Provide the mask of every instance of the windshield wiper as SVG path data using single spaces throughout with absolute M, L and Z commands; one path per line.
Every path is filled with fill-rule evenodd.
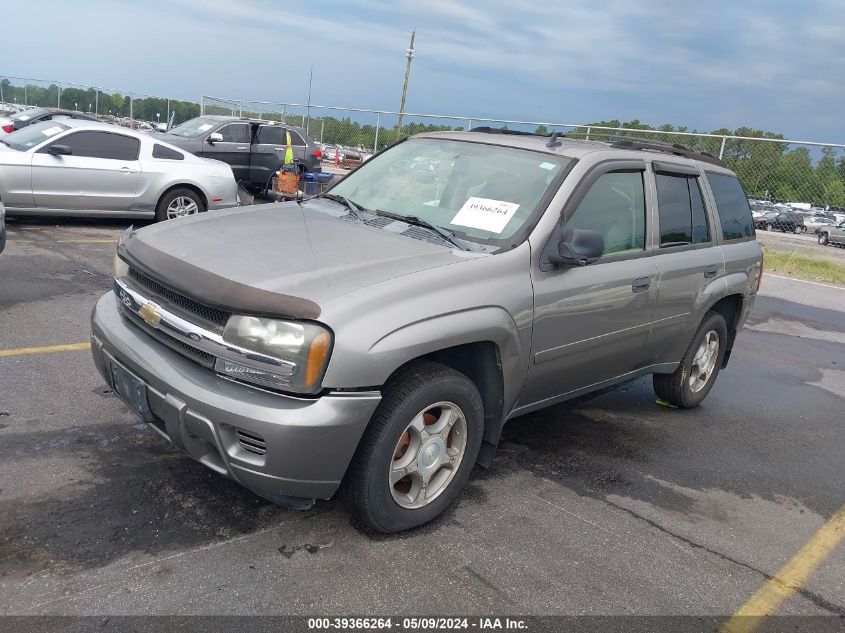
M 370 212 L 412 225 L 419 226 L 430 230 L 438 234 L 451 244 L 461 250 L 468 251 L 471 249 L 459 243 L 455 238 L 455 233 L 421 218 L 417 216 L 406 216 L 381 210 L 375 210 Z
M 360 221 L 365 221 L 361 214 L 362 207 L 361 207 L 346 197 L 338 194 L 324 193 L 313 197 L 318 198 L 325 198 L 343 205 Z

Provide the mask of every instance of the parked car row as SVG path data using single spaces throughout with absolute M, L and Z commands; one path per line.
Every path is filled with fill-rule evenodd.
M 348 147 L 338 144 L 321 144 L 322 157 L 323 161 L 334 163 L 352 162 L 357 163 L 363 162 L 370 159 L 374 153 L 361 147 L 354 148 Z
M 283 166 L 289 146 L 300 172 L 321 172 L 321 149 L 302 129 L 280 123 L 226 116 L 200 116 L 163 133 L 131 119 L 133 126 L 113 117 L 106 123 L 84 113 L 50 108 L 30 108 L 5 119 L 0 136 L 0 200 L 10 215 L 107 215 L 123 217 L 152 217 L 163 220 L 238 204 L 237 183 L 257 192 L 267 188 L 276 172 Z
M 72 119 L 92 121 L 97 120 L 92 116 L 78 111 L 55 108 L 45 108 L 37 107 L 23 110 L 6 117 L 0 117 L 0 138 L 4 135 L 41 121 Z

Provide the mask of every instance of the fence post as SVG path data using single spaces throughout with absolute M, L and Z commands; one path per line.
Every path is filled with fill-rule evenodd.
M 24 105 L 27 105 L 28 100 L 27 91 L 27 80 L 23 80 L 25 81 L 24 90 Z
M 61 96 L 62 90 L 61 83 L 58 83 L 57 98 L 57 108 L 61 108 Z
M 590 140 L 591 126 L 588 126 L 585 140 L 589 141 Z
M 472 120 L 471 118 L 467 120 L 467 131 L 469 131 L 472 127 Z
M 243 107 L 242 102 L 239 101 L 238 103 L 239 113 L 239 117 L 243 118 Z
M 721 146 L 719 154 L 719 159 L 722 160 L 724 153 L 726 141 L 727 136 L 723 136 L 722 139 Z
M 129 117 L 130 119 L 134 119 L 134 101 L 133 94 L 131 91 L 129 94 L 129 101 L 130 99 L 129 108 Z
M 380 124 L 380 112 L 376 112 L 377 117 L 375 130 L 374 149 L 374 153 L 378 153 L 378 140 Z
M 301 123 L 300 127 L 304 128 L 305 126 L 305 114 L 301 115 Z
M 167 110 L 166 121 L 166 125 L 169 124 L 170 116 L 170 100 L 168 97 L 167 102 Z
M 322 144 L 323 143 L 324 129 L 325 118 L 323 117 L 321 120 L 320 143 Z
M 99 94 L 99 89 L 95 87 L 95 111 L 94 109 L 95 114 L 99 114 L 98 104 Z
M 285 124 L 286 124 L 286 118 L 287 104 L 283 104 L 282 119 L 282 123 Z
M 201 104 L 200 102 L 201 109 L 200 116 L 203 116 L 204 114 L 205 107 L 204 96 L 201 96 Z

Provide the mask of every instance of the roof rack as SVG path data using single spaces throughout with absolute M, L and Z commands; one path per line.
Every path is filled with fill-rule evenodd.
M 680 144 L 665 143 L 648 139 L 632 138 L 628 137 L 609 143 L 611 147 L 622 149 L 645 150 L 649 150 L 668 153 L 721 166 L 725 166 L 724 162 L 717 157 L 707 152 L 698 152 L 690 149 Z
M 519 130 L 512 130 L 505 128 L 495 128 L 488 126 L 481 126 L 479 127 L 475 127 L 469 130 L 469 132 L 474 132 L 496 134 L 502 134 L 524 136 L 550 136 L 548 135 L 539 135 L 532 132 L 528 132 Z

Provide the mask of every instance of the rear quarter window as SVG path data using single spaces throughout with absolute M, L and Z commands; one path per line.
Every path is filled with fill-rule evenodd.
M 728 240 L 749 239 L 754 237 L 754 225 L 747 197 L 741 185 L 735 176 L 706 172 L 706 176 L 715 200 L 716 206 L 722 229 L 723 239 Z
M 180 152 L 160 144 L 155 144 L 152 153 L 153 158 L 172 160 L 184 160 L 184 155 Z

